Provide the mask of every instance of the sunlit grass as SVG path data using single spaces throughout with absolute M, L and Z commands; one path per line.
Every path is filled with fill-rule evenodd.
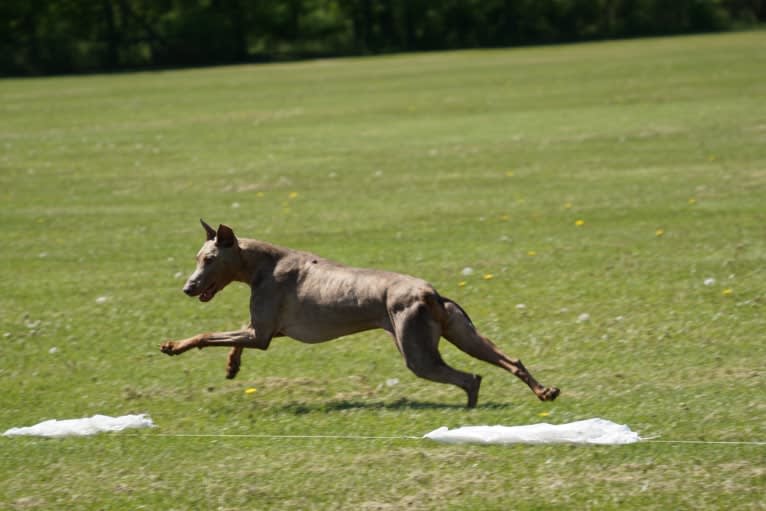
M 0 509 L 632 509 L 760 509 L 764 482 L 763 446 L 643 444 L 613 448 L 441 446 L 414 440 L 362 441 L 172 438 L 159 433 L 419 436 L 442 425 L 558 423 L 598 416 L 628 425 L 644 436 L 672 440 L 764 441 L 766 412 L 763 399 L 766 166 L 766 35 L 755 33 L 508 50 L 460 52 L 120 75 L 0 81 L 0 217 L 3 227 L 0 309 L 0 430 L 53 418 L 149 413 L 159 427 L 149 432 L 66 440 L 0 439 Z M 466 308 L 479 328 L 546 383 L 563 388 L 559 401 L 542 404 L 514 377 L 469 358 L 445 343 L 442 350 L 450 364 L 485 376 L 478 409 L 467 412 L 461 390 L 420 380 L 408 372 L 386 333 L 371 332 L 315 347 L 277 338 L 267 352 L 246 352 L 238 379 L 225 380 L 225 351 L 207 350 L 172 359 L 159 353 L 159 343 L 203 331 L 238 329 L 247 319 L 248 289 L 234 285 L 203 306 L 179 291 L 203 239 L 198 218 L 233 226 L 237 234 L 316 252 L 339 261 L 420 275 Z

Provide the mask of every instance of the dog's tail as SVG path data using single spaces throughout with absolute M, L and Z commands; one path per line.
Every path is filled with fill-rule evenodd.
M 468 314 L 458 303 L 453 300 L 446 297 L 439 296 L 438 298 L 441 306 L 444 310 L 445 304 L 450 304 L 457 308 L 460 313 L 466 318 L 469 324 L 473 327 L 473 322 Z
M 450 315 L 459 314 L 472 329 L 475 329 L 473 322 L 468 314 L 458 303 L 451 299 L 442 296 L 435 292 L 432 294 L 428 294 L 425 298 L 426 304 L 432 315 L 442 326 L 443 329 L 446 330 L 450 319 Z

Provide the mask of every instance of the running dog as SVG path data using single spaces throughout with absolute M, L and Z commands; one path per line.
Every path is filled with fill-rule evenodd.
M 238 239 L 230 227 L 220 224 L 217 230 L 200 220 L 206 232 L 206 240 L 197 255 L 197 266 L 182 290 L 188 295 L 206 303 L 234 280 L 251 286 L 249 327 L 240 330 L 200 334 L 184 340 L 164 342 L 160 351 L 169 355 L 179 355 L 192 348 L 229 347 L 227 378 L 234 378 L 239 370 L 243 348 L 267 349 L 273 337 L 286 336 L 305 343 L 319 343 L 362 331 L 380 328 L 391 334 L 409 369 L 418 376 L 435 382 L 452 384 L 465 390 L 468 408 L 476 407 L 482 376 L 456 370 L 445 363 L 437 349 L 441 336 L 469 355 L 507 370 L 525 382 L 541 401 L 552 401 L 560 394 L 559 388 L 540 385 L 519 360 L 508 357 L 488 339 L 480 334 L 465 311 L 455 302 L 439 295 L 431 285 L 422 279 L 397 273 L 346 266 L 306 252 L 289 249 L 252 239 Z

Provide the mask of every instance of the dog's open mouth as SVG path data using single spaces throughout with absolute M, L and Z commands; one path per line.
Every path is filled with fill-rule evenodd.
M 218 290 L 216 284 L 214 283 L 200 293 L 199 298 L 200 302 L 208 302 L 214 297 Z

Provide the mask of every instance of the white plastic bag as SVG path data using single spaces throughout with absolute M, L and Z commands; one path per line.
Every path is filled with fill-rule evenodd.
M 553 425 L 545 423 L 521 426 L 468 426 L 450 430 L 444 426 L 425 435 L 425 438 L 441 442 L 455 444 L 464 443 L 501 444 L 523 443 L 528 444 L 548 444 L 557 443 L 613 445 L 634 443 L 639 441 L 640 437 L 627 426 L 598 418 L 594 418 L 560 425 Z
M 114 417 L 99 415 L 95 415 L 89 418 L 62 420 L 51 419 L 32 426 L 11 428 L 4 432 L 2 436 L 38 436 L 56 438 L 71 436 L 83 436 L 92 435 L 103 432 L 118 432 L 130 428 L 141 428 L 154 427 L 154 422 L 145 414 Z

